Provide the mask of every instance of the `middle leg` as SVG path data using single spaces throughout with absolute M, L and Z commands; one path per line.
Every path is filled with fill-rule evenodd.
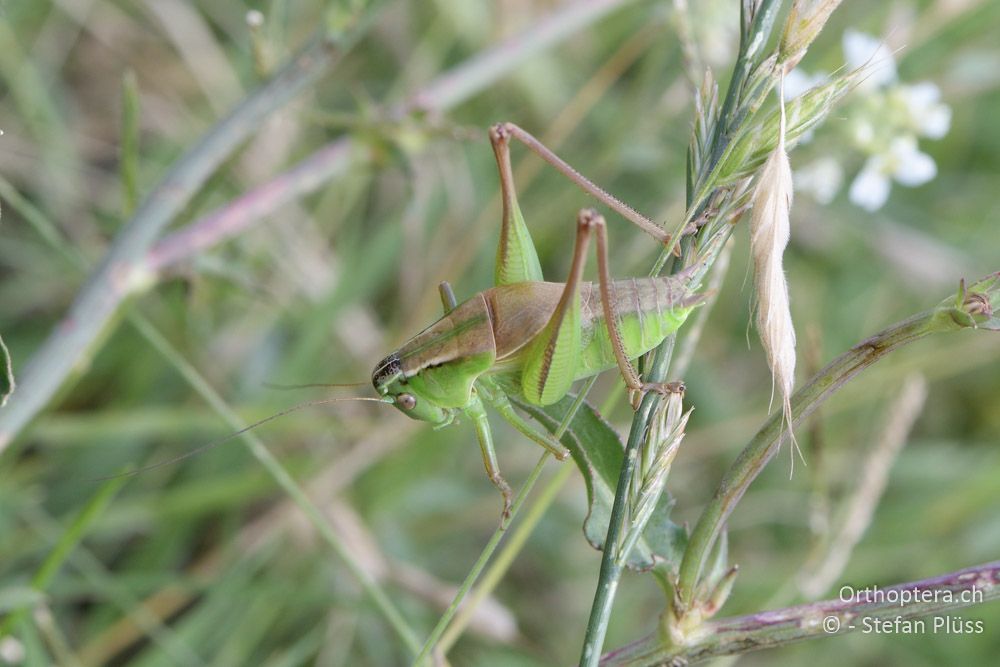
M 569 457 L 569 452 L 555 436 L 542 429 L 537 428 L 517 412 L 504 391 L 495 384 L 493 380 L 487 377 L 480 377 L 476 384 L 477 389 L 483 400 L 495 409 L 512 425 L 523 434 L 550 452 L 557 460 L 562 461 Z

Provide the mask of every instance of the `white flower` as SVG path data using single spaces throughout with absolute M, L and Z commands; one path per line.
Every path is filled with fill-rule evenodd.
M 851 185 L 849 192 L 849 198 L 851 202 L 870 212 L 877 210 L 882 207 L 888 198 L 890 187 L 890 181 L 888 177 L 880 172 L 873 164 L 877 156 L 870 158 L 863 169 L 857 175 Z
M 934 139 L 940 139 L 950 130 L 951 115 L 951 108 L 940 101 L 941 94 L 940 89 L 933 83 L 927 81 L 912 85 L 899 85 L 897 92 L 906 107 L 910 129 L 922 136 Z
M 851 29 L 844 31 L 842 43 L 845 59 L 850 69 L 856 69 L 867 66 L 868 72 L 858 85 L 858 89 L 867 89 L 871 90 L 894 82 L 897 77 L 896 67 L 892 51 L 888 47 L 885 42 L 867 34 Z
M 910 134 L 894 138 L 887 151 L 870 157 L 861 171 L 855 178 L 849 190 L 849 197 L 852 202 L 869 211 L 874 211 L 882 207 L 888 198 L 891 177 L 904 186 L 915 187 L 930 181 L 936 174 L 936 165 L 930 156 L 919 151 L 916 138 Z
M 910 187 L 916 187 L 933 179 L 936 175 L 936 165 L 933 159 L 928 155 L 919 151 L 916 138 L 910 135 L 904 135 L 894 139 L 891 143 L 888 152 L 884 157 L 887 170 L 901 184 Z
M 812 162 L 793 173 L 793 178 L 795 190 L 809 193 L 819 204 L 827 204 L 831 202 L 838 192 L 843 182 L 843 170 L 840 164 L 833 157 L 823 157 Z
M 853 138 L 856 145 L 863 149 L 867 149 L 874 144 L 875 136 L 875 129 L 870 119 L 863 117 L 858 119 L 853 123 L 852 130 Z
M 0 660 L 5 664 L 14 665 L 18 665 L 25 661 L 26 654 L 25 647 L 19 640 L 11 636 L 7 636 L 0 640 Z

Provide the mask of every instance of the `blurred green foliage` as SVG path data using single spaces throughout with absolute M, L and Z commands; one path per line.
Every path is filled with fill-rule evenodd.
M 154 290 L 127 305 L 145 314 L 249 421 L 323 391 L 278 392 L 263 383 L 365 382 L 375 361 L 438 316 L 437 282 L 451 280 L 460 300 L 490 285 L 500 212 L 495 167 L 484 129 L 493 121 L 512 120 L 536 134 L 596 182 L 655 219 L 674 222 L 682 213 L 692 98 L 669 2 L 637 2 L 528 64 L 444 117 L 419 119 L 402 132 L 378 114 L 441 72 L 535 23 L 555 2 L 392 2 L 341 68 L 264 126 L 251 144 L 219 171 L 176 224 L 187 223 L 269 178 L 345 131 L 371 142 L 379 156 L 243 235 L 180 266 Z M 243 447 L 230 443 L 132 478 L 98 517 L 47 588 L 43 614 L 17 628 L 29 664 L 395 665 L 406 661 L 398 642 L 339 562 L 318 541 Z M 322 16 L 322 2 L 6 1 L 0 8 L 0 175 L 58 229 L 60 242 L 95 264 L 131 209 L 187 147 L 260 80 L 244 15 L 253 7 L 265 14 L 257 46 L 279 63 L 309 35 Z M 823 207 L 801 195 L 792 211 L 792 241 L 786 260 L 802 370 L 810 354 L 824 362 L 868 335 L 953 293 L 960 279 L 1000 269 L 996 189 L 999 165 L 1000 4 L 939 2 L 848 3 L 835 14 L 802 66 L 830 71 L 841 65 L 840 35 L 847 26 L 890 37 L 904 81 L 934 80 L 955 114 L 947 137 L 920 145 L 938 162 L 938 177 L 918 189 L 895 187 L 887 205 L 874 215 L 855 208 L 843 193 Z M 751 489 L 730 522 L 730 555 L 743 569 L 724 614 L 750 613 L 771 601 L 808 554 L 822 506 L 835 512 L 852 489 L 904 377 L 917 370 L 928 377 L 931 395 L 896 466 L 875 518 L 840 581 L 860 587 L 926 577 L 996 558 L 999 544 L 1000 337 L 964 332 L 926 340 L 896 354 L 843 390 L 799 436 L 810 466 L 789 482 L 786 458 L 779 457 Z M 292 415 L 260 429 L 260 436 L 325 509 L 423 637 L 497 524 L 499 503 L 486 478 L 469 424 L 433 431 L 379 406 L 343 404 Z M 118 325 L 51 405 L 0 459 L 0 597 L 22 591 L 102 485 L 95 479 L 174 457 L 226 432 L 222 421 L 137 333 Z M 575 474 L 497 589 L 486 633 L 471 629 L 449 654 L 453 665 L 565 665 L 577 658 L 600 560 L 580 532 L 586 505 L 582 480 Z M 740 229 L 731 268 L 687 378 L 688 402 L 696 407 L 669 483 L 678 520 L 693 521 L 728 464 L 766 416 L 771 385 L 762 352 L 748 330 L 747 238 Z M 18 370 L 65 311 L 85 277 L 31 227 L 5 196 L 0 242 L 0 328 Z M 991 664 L 998 647 L 1000 609 L 994 604 L 960 614 L 985 621 L 983 636 L 849 636 L 747 657 L 747 664 Z M 576 210 L 590 203 L 577 188 L 514 147 L 521 202 L 548 276 L 566 275 Z M 692 7 L 692 24 L 705 61 L 722 80 L 730 70 L 738 3 L 715 0 Z M 609 649 L 651 629 L 665 602 L 645 574 L 625 578 L 608 637 Z M 613 272 L 622 277 L 647 272 L 657 248 L 623 220 L 609 217 Z M 835 112 L 814 140 L 791 153 L 793 167 L 830 154 L 854 174 L 862 159 L 836 140 L 840 116 Z M 537 448 L 496 418 L 500 462 L 515 487 L 537 459 Z M 131 122 L 137 122 L 139 162 L 120 168 Z M 594 391 L 597 405 L 619 381 L 610 373 Z M 621 401 L 609 417 L 624 426 L 630 413 Z

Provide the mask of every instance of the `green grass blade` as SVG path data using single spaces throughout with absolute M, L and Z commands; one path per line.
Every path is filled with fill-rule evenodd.
M 127 477 L 116 477 L 105 482 L 67 528 L 57 543 L 31 579 L 31 588 L 42 593 L 47 589 L 66 560 L 98 518 L 102 515 L 118 492 L 127 481 Z M 8 616 L 0 626 L 0 637 L 5 636 L 28 612 L 24 606 Z

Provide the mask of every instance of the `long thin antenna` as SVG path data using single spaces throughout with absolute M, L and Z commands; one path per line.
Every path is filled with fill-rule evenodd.
M 293 384 L 263 383 L 263 386 L 270 389 L 285 390 L 289 390 L 311 388 L 329 388 L 356 387 L 369 385 L 370 383 L 366 381 L 361 382 L 345 383 L 317 383 Z
M 339 397 L 337 398 L 320 399 L 302 403 L 286 409 L 255 422 L 241 429 L 216 440 L 209 442 L 181 455 L 130 471 L 110 476 L 95 478 L 91 481 L 104 481 L 121 478 L 130 477 L 162 467 L 172 465 L 229 441 L 253 429 L 284 416 L 306 408 L 348 401 L 359 401 L 392 404 L 394 399 L 387 397 L 381 398 L 359 397 Z

